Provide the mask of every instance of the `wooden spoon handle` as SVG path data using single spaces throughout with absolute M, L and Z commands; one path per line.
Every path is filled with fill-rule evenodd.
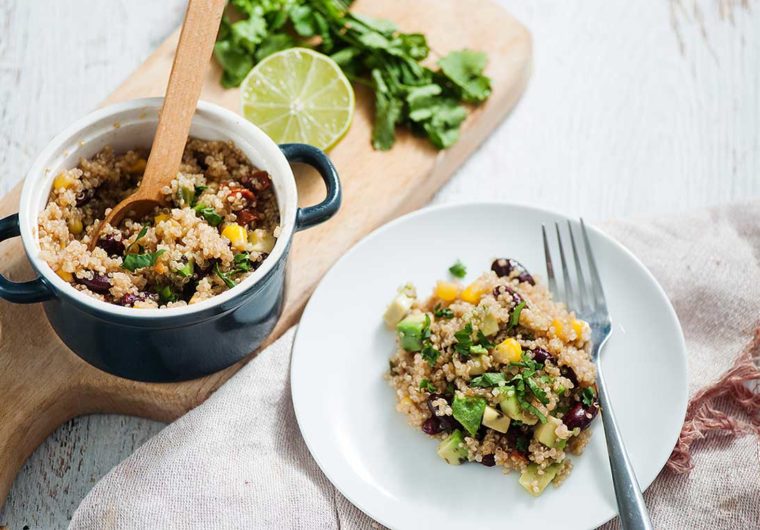
M 182 28 L 158 124 L 157 130 L 141 185 L 142 197 L 160 198 L 160 190 L 166 182 L 168 174 L 174 176 L 179 166 L 184 148 L 189 134 L 191 123 L 205 79 L 203 73 L 207 70 L 226 0 L 190 0 Z

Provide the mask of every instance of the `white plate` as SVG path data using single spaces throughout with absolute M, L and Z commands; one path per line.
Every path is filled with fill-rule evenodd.
M 489 203 L 428 208 L 393 221 L 368 236 L 338 261 L 321 282 L 307 305 L 295 340 L 291 370 L 293 402 L 299 426 L 310 451 L 325 474 L 344 496 L 378 522 L 395 529 L 534 528 L 588 529 L 604 523 L 617 513 L 602 424 L 598 419 L 592 424 L 593 438 L 581 457 L 572 457 L 575 469 L 560 488 L 549 487 L 540 498 L 530 497 L 518 483 L 518 473 L 504 475 L 496 469 L 474 464 L 449 466 L 436 455 L 437 442 L 409 425 L 395 409 L 394 393 L 383 377 L 394 348 L 394 335 L 381 323 L 384 310 L 400 285 L 412 280 L 422 298 L 428 296 L 436 280 L 448 277 L 447 268 L 459 258 L 468 266 L 468 280 L 488 269 L 494 257 L 512 257 L 523 263 L 533 274 L 543 278 L 545 271 L 540 232 L 541 224 L 567 220 L 562 215 L 523 206 Z M 663 467 L 674 446 L 684 418 L 687 401 L 687 371 L 685 347 L 680 325 L 668 299 L 654 278 L 630 252 L 601 232 L 591 229 L 590 237 L 603 281 L 614 328 L 602 357 L 610 398 L 640 484 L 647 488 Z

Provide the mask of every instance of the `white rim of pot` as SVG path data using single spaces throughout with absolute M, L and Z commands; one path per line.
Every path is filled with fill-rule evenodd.
M 66 128 L 53 139 L 36 158 L 26 177 L 19 205 L 19 218 L 20 232 L 26 253 L 35 268 L 56 290 L 95 311 L 125 317 L 140 319 L 166 318 L 194 314 L 224 304 L 250 288 L 269 273 L 284 254 L 294 233 L 297 204 L 297 190 L 292 169 L 276 143 L 257 127 L 236 113 L 209 102 L 199 101 L 195 115 L 204 114 L 220 122 L 230 135 L 239 138 L 258 151 L 267 159 L 269 167 L 260 168 L 269 172 L 273 180 L 282 180 L 284 196 L 276 195 L 280 212 L 280 234 L 272 251 L 255 272 L 233 288 L 198 303 L 181 307 L 140 309 L 125 307 L 99 300 L 81 292 L 58 276 L 40 256 L 40 248 L 37 236 L 37 218 L 41 210 L 36 209 L 41 193 L 47 198 L 54 176 L 47 166 L 67 148 L 74 149 L 88 140 L 87 129 L 98 123 L 125 112 L 143 109 L 148 112 L 129 123 L 153 120 L 146 114 L 160 109 L 163 97 L 132 100 L 107 106 L 89 114 Z M 94 133 L 92 140 L 101 135 Z

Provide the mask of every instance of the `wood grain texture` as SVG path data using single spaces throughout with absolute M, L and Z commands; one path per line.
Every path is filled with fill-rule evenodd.
M 500 0 L 504 5 L 531 29 L 534 39 L 534 72 L 528 90 L 513 113 L 433 200 L 437 202 L 491 199 L 540 204 L 590 219 L 668 213 L 757 195 L 760 190 L 760 14 L 757 1 L 749 3 L 752 10 L 734 9 L 731 17 L 722 14 L 714 0 L 610 0 L 603 3 L 580 0 Z M 184 0 L 134 0 L 112 1 L 0 0 L 0 164 L 0 190 L 10 190 L 53 134 L 100 102 L 181 22 Z M 16 480 L 0 519 L 9 529 L 66 528 L 68 518 L 95 481 L 163 426 L 151 420 L 113 415 L 94 415 L 75 419 L 58 429 L 29 459 Z
M 344 207 L 331 223 L 300 233 L 294 239 L 285 308 L 270 341 L 295 323 L 318 278 L 353 242 L 389 219 L 423 205 L 514 105 L 526 85 L 530 70 L 531 42 L 527 30 L 498 5 L 482 0 L 420 0 L 411 6 L 399 0 L 383 2 L 357 1 L 353 7 L 361 13 L 391 18 L 407 31 L 427 33 L 432 48 L 442 54 L 461 48 L 487 49 L 491 60 L 486 70 L 492 81 L 493 94 L 488 101 L 473 111 L 463 126 L 460 141 L 451 149 L 441 153 L 407 133 L 400 134 L 394 149 L 388 153 L 372 151 L 370 144 L 372 99 L 367 91 L 357 93 L 357 113 L 350 132 L 331 155 L 343 181 Z M 62 423 L 78 415 L 99 412 L 114 412 L 167 420 L 175 418 L 201 402 L 243 364 L 198 380 L 173 384 L 144 384 L 113 377 L 84 363 L 63 346 L 46 323 L 40 305 L 21 307 L 1 302 L 0 321 L 4 332 L 0 345 L 0 361 L 6 368 L 0 375 L 0 387 L 8 389 L 7 398 L 0 405 L 0 498 L 4 497 L 17 469 L 40 442 Z M 172 63 L 179 33 L 175 32 L 107 101 L 112 102 L 163 93 Z M 210 69 L 203 98 L 237 110 L 238 91 L 219 88 L 219 69 Z M 29 271 L 18 240 L 6 244 L 2 252 L 3 272 L 16 279 Z M 321 185 L 307 173 L 297 172 L 299 194 L 303 204 L 319 203 L 324 193 Z M 15 210 L 20 189 L 20 182 L 0 202 L 0 213 L 7 214 Z M 46 385 L 30 385 L 33 380 L 44 380 Z M 31 320 L 39 323 L 33 327 L 24 325 Z

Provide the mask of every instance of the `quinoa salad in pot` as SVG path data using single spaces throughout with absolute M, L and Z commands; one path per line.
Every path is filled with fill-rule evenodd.
M 570 455 L 580 455 L 591 437 L 589 426 L 599 411 L 595 385 L 596 369 L 590 357 L 590 326 L 553 300 L 548 290 L 514 259 L 496 259 L 489 270 L 465 287 L 457 281 L 439 281 L 429 299 L 419 299 L 412 284 L 403 286 L 386 310 L 384 321 L 396 332 L 397 348 L 391 359 L 387 378 L 395 391 L 398 411 L 405 414 L 409 423 L 440 442 L 436 453 L 450 465 L 469 462 L 501 467 L 505 473 L 515 470 L 520 473 L 519 483 L 532 495 L 539 496 L 550 483 L 559 486 L 572 470 Z M 454 278 L 462 278 L 467 274 L 464 265 L 458 262 L 448 270 Z
M 59 276 L 83 293 L 106 302 L 137 308 L 161 308 L 182 306 L 206 300 L 233 287 L 254 272 L 272 251 L 279 233 L 280 215 L 270 175 L 254 166 L 232 142 L 189 138 L 178 174 L 164 190 L 165 204 L 141 219 L 125 219 L 119 227 L 105 225 L 93 250 L 88 250 L 91 234 L 110 209 L 136 190 L 147 164 L 147 152 L 135 150 L 116 155 L 110 147 L 105 147 L 89 159 L 81 159 L 77 167 L 60 172 L 54 179 L 48 202 L 38 218 L 38 238 L 42 257 Z

